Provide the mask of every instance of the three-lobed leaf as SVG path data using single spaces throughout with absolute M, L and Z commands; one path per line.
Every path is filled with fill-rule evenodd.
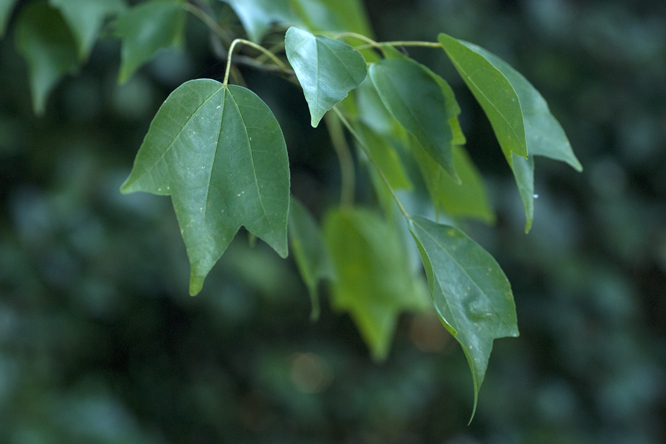
M 166 48 L 180 43 L 183 33 L 185 21 L 185 12 L 182 6 L 182 0 L 154 0 L 139 4 L 125 11 L 114 21 L 115 35 L 122 40 L 121 57 L 121 64 L 118 82 L 123 83 L 127 81 L 139 67 L 151 59 L 159 49 Z
M 347 96 L 349 92 L 359 86 L 367 76 L 367 70 L 366 63 L 362 55 L 347 44 L 321 35 L 315 36 L 309 32 L 293 27 L 287 31 L 285 38 L 285 48 L 288 59 L 291 64 L 302 87 L 311 115 L 311 125 L 316 128 L 324 114 Z
M 454 108 L 448 103 L 440 83 L 431 75 L 431 71 L 411 59 L 392 58 L 383 60 L 378 63 L 372 64 L 369 71 L 370 77 L 380 96 L 382 101 L 393 117 L 411 134 L 416 137 L 426 151 L 453 177 L 457 179 L 452 156 L 452 148 L 453 134 L 449 119 L 456 117 L 452 112 Z
M 60 13 L 45 3 L 34 2 L 27 5 L 20 12 L 17 22 L 15 41 L 18 53 L 26 59 L 28 65 L 30 85 L 34 112 L 38 115 L 44 114 L 47 97 L 58 81 L 68 73 L 72 73 L 78 68 L 77 51 L 75 42 L 71 33 Z
M 266 242 L 282 257 L 287 256 L 287 220 L 289 208 L 289 168 L 285 141 L 277 120 L 265 103 L 249 90 L 235 85 L 225 86 L 215 80 L 201 79 L 187 82 L 176 89 L 159 109 L 139 150 L 131 174 L 120 189 L 124 193 L 142 191 L 171 196 L 191 266 L 190 293 L 194 295 L 201 290 L 204 278 L 223 253 L 241 226 Z
M 519 336 L 514 301 L 509 282 L 499 266 L 492 256 L 458 229 L 431 221 L 425 218 L 417 216 L 410 220 L 410 229 L 418 245 L 427 276 L 435 308 L 449 331 L 462 346 L 472 372 L 474 388 L 474 408 L 475 410 L 479 390 L 484 379 L 494 339 L 509 336 Z
M 314 218 L 300 202 L 292 197 L 290 202 L 289 223 L 289 236 L 291 249 L 301 276 L 308 290 L 310 296 L 312 308 L 311 313 L 311 321 L 319 318 L 320 309 L 317 288 L 318 282 L 323 279 L 333 280 L 335 276 L 332 263 L 319 228 Z
M 119 13 L 124 10 L 126 6 L 123 0 L 49 0 L 49 3 L 60 11 L 72 31 L 78 47 L 78 56 L 80 60 L 86 60 L 97 38 L 105 19 L 109 16 Z
M 331 293 L 332 303 L 335 308 L 349 312 L 375 360 L 382 360 L 386 358 L 395 329 L 398 316 L 404 311 L 424 310 L 428 303 L 422 280 L 412 272 L 401 236 L 397 228 L 387 223 L 378 215 L 368 210 L 356 209 L 335 209 L 325 217 L 324 228 L 325 238 L 335 269 L 336 279 L 332 284 Z

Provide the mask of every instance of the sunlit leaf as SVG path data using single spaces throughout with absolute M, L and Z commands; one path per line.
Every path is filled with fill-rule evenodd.
M 308 29 L 312 32 L 332 32 L 336 33 L 347 32 L 352 32 L 370 37 L 372 37 L 372 33 L 370 28 L 368 19 L 362 2 L 358 0 L 291 0 L 292 4 L 298 15 Z
M 151 59 L 159 49 L 166 48 L 180 43 L 182 39 L 185 20 L 185 12 L 182 6 L 182 0 L 154 0 L 142 3 L 127 10 L 114 21 L 115 35 L 122 40 L 121 63 L 119 78 L 120 83 L 126 82 L 139 67 Z
M 418 164 L 436 210 L 442 210 L 450 216 L 455 217 L 465 217 L 476 218 L 488 223 L 492 223 L 495 217 L 490 205 L 481 175 L 478 171 L 464 148 L 460 146 L 453 146 L 453 161 L 460 178 L 460 183 L 458 183 L 422 149 L 416 140 L 413 151 Z
M 49 3 L 55 8 L 59 9 L 70 28 L 75 38 L 77 44 L 79 60 L 83 60 L 87 58 L 97 38 L 99 32 L 106 18 L 119 13 L 124 10 L 126 6 L 123 0 L 49 0 Z
M 301 23 L 296 14 L 290 0 L 220 0 L 229 4 L 237 15 L 250 39 L 255 42 L 260 42 L 263 37 L 276 22 L 285 25 L 296 25 Z
M 282 132 L 270 109 L 251 91 L 235 85 L 225 86 L 214 80 L 200 79 L 184 83 L 167 98 L 155 117 L 137 155 L 132 172 L 121 188 L 123 193 L 142 191 L 171 196 L 191 265 L 190 294 L 200 292 L 205 277 L 223 253 L 241 226 L 266 242 L 282 257 L 287 256 L 287 218 L 289 207 L 289 171 L 286 146 Z
M 388 353 L 398 317 L 402 311 L 424 310 L 427 305 L 427 298 L 422 281 L 412 273 L 398 229 L 389 225 L 376 214 L 363 209 L 333 210 L 327 215 L 324 225 L 325 239 L 334 264 L 336 279 L 332 285 L 332 303 L 335 308 L 349 312 L 375 360 L 384 360 Z
M 16 43 L 17 51 L 26 59 L 28 66 L 31 92 L 34 112 L 39 115 L 43 114 L 48 96 L 52 89 L 63 76 L 76 70 L 78 66 L 76 45 L 72 35 L 60 13 L 45 3 L 34 2 L 27 5 L 22 9 L 17 21 L 16 32 Z
M 11 15 L 13 8 L 17 1 L 18 0 L 0 0 L 0 38 L 2 38 L 5 32 L 7 23 Z
M 474 409 L 476 409 L 477 396 L 484 378 L 494 339 L 509 336 L 518 336 L 517 321 L 513 297 L 509 282 L 494 258 L 480 246 L 456 228 L 436 223 L 422 217 L 414 217 L 410 222 L 410 228 L 419 248 L 427 276 L 435 308 L 448 330 L 462 346 L 472 372 L 474 387 Z
M 319 316 L 320 309 L 317 288 L 318 282 L 323 279 L 334 279 L 333 266 L 328 251 L 316 222 L 312 216 L 300 202 L 292 197 L 290 205 L 289 222 L 289 236 L 291 248 L 298 268 L 302 278 L 306 285 L 311 299 L 312 308 L 311 319 L 316 320 Z
M 292 27 L 287 31 L 285 39 L 285 47 L 287 56 L 302 87 L 311 115 L 311 126 L 316 127 L 324 114 L 336 104 L 344 99 L 350 91 L 358 86 L 367 77 L 367 70 L 365 61 L 362 55 L 347 44 L 321 35 L 316 36 L 306 31 Z
M 449 119 L 457 116 L 451 113 L 452 108 L 447 105 L 447 99 L 442 90 L 440 83 L 432 77 L 431 72 L 421 65 L 409 59 L 385 59 L 378 63 L 372 64 L 369 71 L 371 79 L 379 94 L 384 104 L 391 114 L 409 133 L 416 137 L 427 152 L 453 177 L 457 179 L 452 157 L 452 143 L 453 135 Z

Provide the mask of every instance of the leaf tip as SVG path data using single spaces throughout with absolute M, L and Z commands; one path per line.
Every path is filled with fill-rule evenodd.
M 190 279 L 190 281 L 189 292 L 190 296 L 195 296 L 202 290 L 205 277 L 203 276 L 198 276 L 193 274 Z

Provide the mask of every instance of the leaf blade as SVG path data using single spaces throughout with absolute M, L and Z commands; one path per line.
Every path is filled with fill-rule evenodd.
M 313 321 L 318 319 L 320 311 L 317 287 L 319 281 L 323 279 L 333 280 L 335 276 L 331 259 L 318 225 L 310 213 L 299 201 L 292 197 L 290 202 L 289 225 L 289 236 L 291 248 L 300 274 L 307 287 L 310 296 L 312 308 L 310 317 Z
M 427 298 L 422 280 L 411 272 L 401 239 L 396 229 L 385 222 L 376 214 L 367 210 L 355 208 L 347 210 L 335 210 L 327 214 L 324 223 L 324 235 L 335 269 L 336 279 L 332 284 L 331 290 L 332 304 L 337 309 L 349 312 L 374 359 L 380 361 L 386 358 L 395 329 L 397 317 L 402 311 L 423 311 L 427 305 Z
M 301 85 L 311 114 L 311 125 L 316 128 L 324 114 L 347 96 L 349 92 L 359 86 L 367 76 L 367 70 L 365 61 L 362 55 L 348 44 L 320 35 L 316 36 L 306 31 L 292 27 L 287 32 L 285 38 L 285 46 L 287 57 L 292 66 Z
M 476 50 L 476 46 L 441 33 L 438 40 L 461 76 L 481 106 L 490 121 L 502 149 L 510 165 L 512 164 L 511 152 L 526 158 L 528 154 L 523 116 L 518 95 L 501 71 Z
M 59 9 L 70 28 L 74 36 L 77 43 L 79 60 L 84 60 L 88 57 L 104 21 L 106 17 L 123 11 L 126 7 L 125 3 L 121 0 L 49 0 L 49 3 L 55 8 Z
M 124 83 L 133 75 L 136 70 L 153 57 L 158 50 L 178 44 L 182 39 L 185 20 L 185 14 L 181 0 L 154 0 L 134 6 L 127 10 L 114 20 L 115 31 L 114 35 L 122 40 L 121 57 L 121 64 L 118 83 Z
M 447 328 L 461 345 L 468 360 L 472 374 L 474 386 L 474 411 L 476 408 L 478 393 L 484 378 L 494 339 L 509 336 L 518 336 L 517 322 L 512 294 L 509 282 L 496 261 L 477 244 L 456 228 L 436 223 L 422 217 L 418 216 L 410 220 L 410 229 L 419 249 L 428 279 L 432 297 L 437 312 Z
M 370 77 L 379 94 L 380 98 L 393 117 L 411 134 L 416 137 L 424 148 L 452 177 L 457 178 L 452 157 L 452 147 L 453 133 L 448 120 L 456 116 L 451 113 L 452 107 L 447 105 L 447 100 L 439 83 L 432 77 L 431 72 L 412 60 L 406 59 L 384 59 L 378 63 L 372 64 L 369 71 Z
M 191 265 L 190 293 L 199 293 L 205 277 L 224 252 L 240 227 L 245 226 L 251 233 L 265 241 L 282 257 L 287 256 L 287 219 L 289 207 L 289 173 L 286 146 L 280 127 L 269 108 L 251 91 L 235 85 L 225 86 L 215 80 L 199 80 L 188 81 L 175 90 L 164 103 L 155 117 L 136 158 L 132 172 L 120 189 L 124 193 L 142 191 L 171 196 Z
M 22 55 L 28 64 L 34 114 L 40 115 L 44 113 L 48 96 L 57 83 L 67 74 L 74 72 L 78 66 L 76 47 L 74 40 L 65 22 L 59 12 L 45 3 L 30 3 L 19 14 L 16 30 L 16 44 L 17 52 Z

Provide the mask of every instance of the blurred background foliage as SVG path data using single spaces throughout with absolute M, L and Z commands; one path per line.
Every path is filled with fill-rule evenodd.
M 221 78 L 224 66 L 212 56 L 205 27 L 189 17 L 186 51 L 166 50 L 125 84 L 118 87 L 119 42 L 110 38 L 100 39 L 83 69 L 57 86 L 41 119 L 32 115 L 25 62 L 15 53 L 12 30 L 0 44 L 0 442 L 11 444 L 94 443 L 448 443 L 666 443 L 666 15 L 666 3 L 660 0 L 371 0 L 367 6 L 378 40 L 435 40 L 439 31 L 474 42 L 507 60 L 540 90 L 562 123 L 585 170 L 581 175 L 561 163 L 538 159 L 534 229 L 527 236 L 517 190 L 487 121 L 442 52 L 409 48 L 409 54 L 445 76 L 457 92 L 470 153 L 483 172 L 499 219 L 494 227 L 470 224 L 470 233 L 495 256 L 514 285 L 521 337 L 496 341 L 474 422 L 467 427 L 473 397 L 471 378 L 462 352 L 432 314 L 403 315 L 387 362 L 374 364 L 349 317 L 332 312 L 325 299 L 318 323 L 309 322 L 309 299 L 291 258 L 284 261 L 259 241 L 254 248 L 240 235 L 211 274 L 200 297 L 187 296 L 188 265 L 169 199 L 143 194 L 123 196 L 117 190 L 127 174 L 152 116 L 171 90 L 187 79 L 199 77 Z M 299 89 L 282 79 L 242 68 L 246 83 L 270 105 L 284 128 L 292 167 L 292 191 L 317 214 L 339 198 L 338 165 L 323 129 L 310 129 L 306 106 Z M 367 177 L 359 186 L 360 199 L 372 199 Z

